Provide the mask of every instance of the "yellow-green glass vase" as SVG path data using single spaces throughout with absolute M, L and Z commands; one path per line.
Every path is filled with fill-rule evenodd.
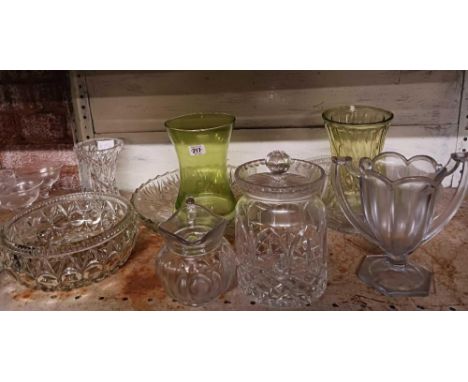
M 178 210 L 183 204 L 187 197 L 193 197 L 196 203 L 209 209 L 214 213 L 229 219 L 233 218 L 236 200 L 231 190 L 227 169 L 227 153 L 231 135 L 235 120 L 234 116 L 222 113 L 196 113 L 178 117 L 165 122 L 165 127 L 177 153 L 179 163 L 180 181 L 179 191 L 175 206 Z
M 379 154 L 383 148 L 388 129 L 393 118 L 393 113 L 389 111 L 375 107 L 367 106 L 350 105 L 329 109 L 323 112 L 322 116 L 329 140 L 331 156 L 349 156 L 353 159 L 353 163 L 357 165 L 361 157 L 366 157 L 373 158 Z M 350 224 L 342 214 L 335 200 L 333 190 L 324 195 L 325 203 L 331 207 L 331 214 L 334 215 L 335 221 L 331 221 L 331 226 L 345 232 L 353 232 L 354 230 Z M 360 201 L 359 190 L 359 186 L 356 180 L 352 176 L 343 174 L 342 181 L 345 193 L 351 206 L 358 208 Z

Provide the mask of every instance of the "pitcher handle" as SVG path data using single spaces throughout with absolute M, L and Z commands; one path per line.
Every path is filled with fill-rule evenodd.
M 338 203 L 344 215 L 349 221 L 365 238 L 374 243 L 378 243 L 377 242 L 364 220 L 358 217 L 353 211 L 346 198 L 341 182 L 339 172 L 339 166 L 345 166 L 346 170 L 354 177 L 360 178 L 361 174 L 352 167 L 352 157 L 339 157 L 333 156 L 332 158 L 331 179 Z
M 451 158 L 449 162 L 445 167 L 446 169 L 443 174 L 445 177 L 450 175 L 458 169 L 462 164 L 462 175 L 456 192 L 449 204 L 439 216 L 433 220 L 429 228 L 423 241 L 423 243 L 429 240 L 440 232 L 449 222 L 457 212 L 464 199 L 467 190 L 468 182 L 468 171 L 467 167 L 468 157 L 468 152 L 459 152 L 451 154 Z

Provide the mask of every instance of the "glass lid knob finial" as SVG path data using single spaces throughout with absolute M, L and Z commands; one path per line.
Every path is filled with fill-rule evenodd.
M 289 155 L 282 151 L 278 150 L 274 150 L 267 155 L 266 161 L 266 165 L 272 174 L 281 174 L 286 172 L 290 169 L 291 161 Z

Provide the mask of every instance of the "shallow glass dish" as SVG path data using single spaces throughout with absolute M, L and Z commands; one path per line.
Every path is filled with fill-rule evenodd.
M 179 188 L 179 170 L 172 170 L 149 180 L 138 187 L 134 192 L 131 198 L 131 202 L 143 223 L 149 228 L 156 232 L 159 232 L 159 225 L 167 220 L 173 215 L 178 194 Z M 231 189 L 236 199 L 241 195 L 238 187 L 234 182 L 234 176 L 235 166 L 228 166 L 228 173 Z M 231 228 L 228 225 L 228 234 Z
M 41 186 L 42 188 L 42 180 L 34 178 L 19 178 L 15 178 L 14 183 L 6 185 L 4 184 L 0 184 L 0 208 L 10 210 L 12 211 L 28 207 L 38 199 Z
M 47 290 L 68 290 L 102 280 L 115 271 L 126 262 L 134 246 L 137 232 L 136 213 L 128 201 L 118 196 L 94 193 L 76 193 L 56 197 L 40 202 L 21 212 L 5 223 L 1 231 L 1 241 L 4 260 L 4 268 L 15 276 L 17 280 L 32 288 Z
M 31 167 L 19 168 L 15 170 L 16 176 L 25 178 L 41 180 L 42 184 L 40 188 L 40 197 L 44 199 L 49 197 L 49 193 L 54 184 L 58 181 L 62 167 L 62 165 L 60 164 L 44 162 L 45 163 L 39 162 Z

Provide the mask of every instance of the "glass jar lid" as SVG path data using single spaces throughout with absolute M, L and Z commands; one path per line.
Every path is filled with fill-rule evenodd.
M 274 199 L 294 199 L 307 197 L 313 194 L 321 195 L 325 184 L 325 172 L 320 166 L 308 161 L 290 158 L 289 155 L 282 151 L 275 150 L 269 153 L 266 159 L 255 160 L 245 163 L 237 168 L 235 172 L 235 178 L 236 182 L 243 192 L 259 197 Z

